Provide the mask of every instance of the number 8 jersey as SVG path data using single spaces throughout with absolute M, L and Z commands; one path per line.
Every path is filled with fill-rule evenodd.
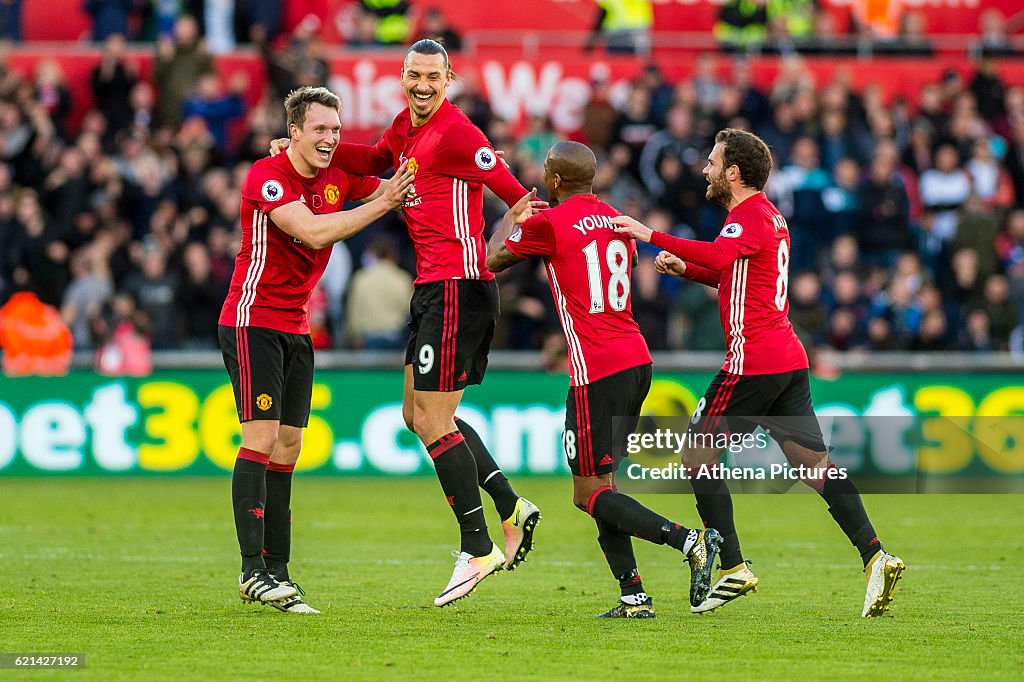
M 806 353 L 788 318 L 788 287 L 790 236 L 785 219 L 763 193 L 757 193 L 738 204 L 727 216 L 725 225 L 713 243 L 684 240 L 659 232 L 652 233 L 652 244 L 675 254 L 687 261 L 687 278 L 717 287 L 721 322 L 725 335 L 727 354 L 722 370 L 736 375 L 757 375 L 789 372 L 809 368 Z
M 504 244 L 514 255 L 524 258 L 535 256 L 543 257 L 553 297 L 567 341 L 571 386 L 585 385 L 624 370 L 651 362 L 647 345 L 632 314 L 630 298 L 630 276 L 636 247 L 632 240 L 615 233 L 610 219 L 621 214 L 591 193 L 574 196 L 555 207 L 541 211 L 516 228 Z

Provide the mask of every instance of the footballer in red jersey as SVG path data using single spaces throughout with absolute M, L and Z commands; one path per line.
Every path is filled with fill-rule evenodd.
M 454 415 L 466 385 L 482 383 L 498 313 L 498 295 L 493 274 L 486 269 L 483 209 L 484 186 L 511 206 L 527 192 L 506 167 L 481 131 L 445 97 L 453 75 L 446 50 L 435 40 L 420 40 L 409 48 L 403 61 L 401 82 L 408 104 L 375 145 L 341 144 L 332 164 L 351 173 L 376 174 L 407 163 L 417 177 L 402 209 L 415 248 L 417 273 L 410 309 L 410 336 L 405 359 L 403 414 L 408 428 L 417 434 L 433 461 L 442 489 L 460 526 L 461 550 L 448 585 L 433 602 L 440 607 L 468 595 L 482 579 L 502 568 L 514 569 L 532 548 L 532 533 L 541 516 L 536 506 L 516 494 L 474 429 Z M 492 498 L 501 519 L 505 541 L 503 550 L 490 541 L 478 489 L 483 488 Z
M 594 196 L 593 181 L 598 163 L 592 150 L 578 142 L 561 142 L 549 149 L 543 168 L 548 194 L 558 205 L 528 217 L 530 193 L 510 210 L 489 243 L 487 266 L 496 273 L 530 257 L 542 257 L 567 343 L 571 386 L 566 403 L 566 420 L 563 443 L 574 484 L 574 505 L 594 517 L 599 531 L 599 543 L 621 590 L 620 602 L 600 617 L 649 618 L 654 616 L 653 602 L 642 585 L 631 541 L 631 535 L 682 551 L 691 568 L 691 605 L 701 605 L 709 591 L 712 567 L 720 539 L 715 529 L 693 530 L 669 521 L 614 488 L 614 475 L 625 452 L 627 436 L 634 431 L 652 380 L 651 356 L 631 310 L 631 269 L 636 259 L 635 243 L 616 232 L 612 219 L 620 213 Z
M 313 349 L 309 334 L 309 302 L 312 291 L 327 265 L 331 245 L 352 235 L 402 203 L 414 176 L 404 165 L 390 182 L 350 175 L 329 165 L 340 135 L 340 99 L 324 87 L 306 88 L 291 92 L 285 101 L 292 144 L 287 153 L 255 162 L 243 181 L 241 206 L 242 240 L 228 294 L 219 319 L 219 338 L 225 365 L 231 378 L 242 434 L 232 480 L 232 500 L 242 563 L 239 590 L 243 601 L 260 601 L 288 613 L 319 613 L 303 601 L 300 590 L 289 577 L 291 479 L 309 416 L 313 375 Z M 364 205 L 349 211 L 341 211 L 345 200 L 364 200 Z
M 782 449 L 790 464 L 810 473 L 802 479 L 829 504 L 829 511 L 860 554 L 868 577 L 862 616 L 877 617 L 887 611 L 905 564 L 898 557 L 885 552 L 868 517 L 856 486 L 847 477 L 835 476 L 811 402 L 807 357 L 788 320 L 789 229 L 783 217 L 762 192 L 772 167 L 770 150 L 760 138 L 744 130 L 726 129 L 719 132 L 703 173 L 708 181 L 707 198 L 725 206 L 729 212 L 719 236 L 711 243 L 683 239 L 655 231 L 626 216 L 613 219 L 620 233 L 665 249 L 656 260 L 657 269 L 718 288 L 719 307 L 728 350 L 724 365 L 698 403 L 689 426 L 693 432 L 743 434 L 763 425 Z M 728 487 L 724 479 L 696 476 L 691 479 L 701 518 L 722 532 L 722 572 L 705 602 L 692 608 L 694 612 L 710 611 L 756 588 L 758 579 L 742 559 Z M 723 449 L 694 447 L 684 449 L 683 464 L 695 472 L 701 465 L 718 463 Z

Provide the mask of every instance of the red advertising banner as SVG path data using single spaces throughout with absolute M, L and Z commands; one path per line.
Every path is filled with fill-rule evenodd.
M 453 87 L 453 94 L 466 87 L 476 88 L 487 100 L 495 114 L 519 126 L 534 111 L 548 115 L 557 129 L 569 135 L 579 130 L 583 108 L 590 99 L 592 81 L 599 76 L 611 82 L 613 102 L 624 99 L 630 83 L 643 69 L 643 62 L 631 58 L 506 60 L 453 56 L 453 69 L 461 76 Z M 343 98 L 342 120 L 346 137 L 353 141 L 372 141 L 406 104 L 399 82 L 402 51 L 381 53 L 345 52 L 330 58 L 330 87 Z M 857 89 L 876 84 L 887 99 L 903 95 L 913 103 L 923 84 L 938 82 L 946 69 L 955 69 L 969 80 L 975 68 L 964 58 L 896 58 L 862 61 L 852 57 L 809 59 L 804 63 L 820 86 L 844 72 Z M 10 68 L 30 79 L 39 61 L 54 60 L 61 66 L 73 97 L 73 123 L 93 104 L 88 78 L 99 57 L 98 51 L 67 48 L 57 53 L 51 49 L 21 48 L 10 57 Z M 245 97 L 250 107 L 260 101 L 266 89 L 263 59 L 251 53 L 218 57 L 217 66 L 226 79 L 239 70 L 248 73 L 252 84 Z M 755 82 L 769 89 L 779 73 L 781 61 L 776 56 L 750 59 Z M 660 65 L 667 81 L 672 84 L 693 74 L 695 58 L 667 60 Z M 1024 62 L 1018 60 L 1001 62 L 998 69 L 1007 84 L 1024 84 Z M 132 51 L 128 58 L 146 77 L 153 56 L 147 51 Z M 715 56 L 719 78 L 728 80 L 732 62 L 728 56 Z

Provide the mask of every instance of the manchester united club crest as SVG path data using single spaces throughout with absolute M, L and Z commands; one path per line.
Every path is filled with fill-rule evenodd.
M 333 184 L 328 184 L 324 189 L 323 195 L 328 204 L 332 205 L 337 204 L 340 198 L 340 192 L 337 186 Z
M 261 393 L 256 399 L 256 404 L 258 408 L 262 411 L 266 411 L 270 409 L 273 403 L 272 399 L 267 393 Z
M 419 166 L 417 160 L 413 157 L 408 158 L 408 170 L 415 174 L 418 170 Z

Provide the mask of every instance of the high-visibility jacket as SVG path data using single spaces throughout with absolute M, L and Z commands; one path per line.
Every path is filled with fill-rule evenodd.
M 0 348 L 3 352 L 2 367 L 4 373 L 12 376 L 37 375 L 65 375 L 70 367 L 73 344 L 71 332 L 57 309 L 40 301 L 36 295 L 30 292 L 18 292 L 0 310 Z
M 653 10 L 650 0 L 598 0 L 598 4 L 604 9 L 606 13 L 601 26 L 603 31 L 610 32 L 633 30 L 649 30 L 653 24 Z

